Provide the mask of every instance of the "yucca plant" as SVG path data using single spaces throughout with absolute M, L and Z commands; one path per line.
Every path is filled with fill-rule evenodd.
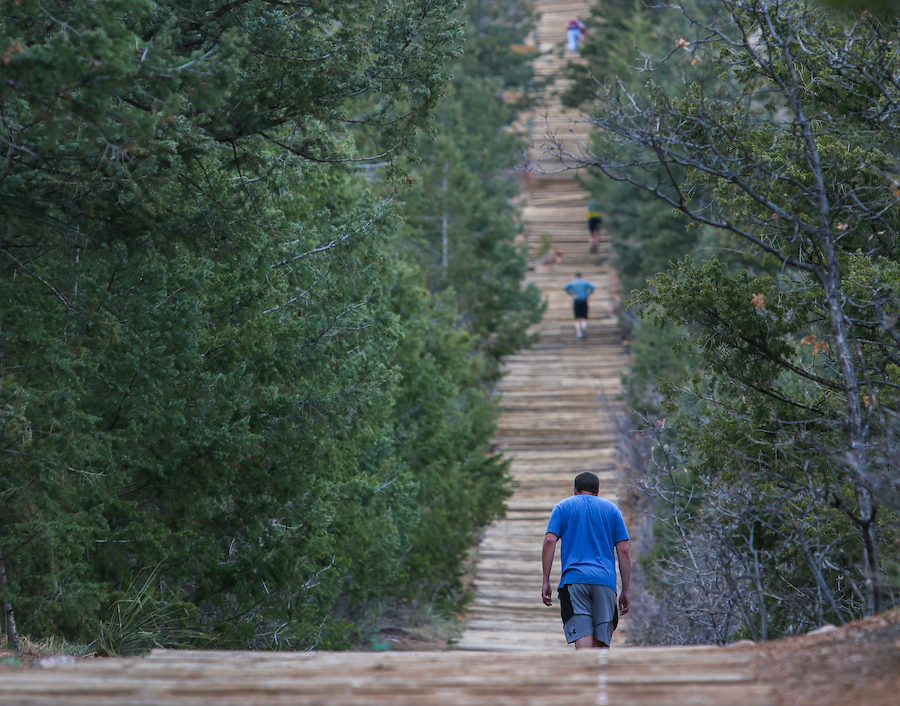
M 157 589 L 158 564 L 141 583 L 139 577 L 132 582 L 124 597 L 111 606 L 107 620 L 101 622 L 95 648 L 98 655 L 117 657 L 138 655 L 156 647 L 179 647 L 206 637 L 201 631 L 184 626 L 191 617 L 189 604 L 164 598 Z

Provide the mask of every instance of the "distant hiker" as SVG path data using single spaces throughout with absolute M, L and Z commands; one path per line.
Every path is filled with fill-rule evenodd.
M 558 589 L 562 620 L 567 643 L 575 643 L 575 648 L 608 648 L 620 614 L 625 615 L 630 609 L 630 580 L 631 566 L 627 532 L 621 512 L 614 503 L 599 497 L 599 478 L 591 472 L 582 472 L 575 478 L 572 496 L 557 503 L 551 514 L 542 548 L 542 562 L 543 572 L 542 599 L 545 605 L 552 606 L 550 575 L 556 544 L 561 538 L 562 577 Z M 616 599 L 616 555 L 622 582 L 622 593 Z
M 566 34 L 568 42 L 568 48 L 569 52 L 576 52 L 581 38 L 587 31 L 587 27 L 583 22 L 576 18 L 572 18 L 568 23 L 566 29 Z
M 582 338 L 586 330 L 588 317 L 588 298 L 595 290 L 594 285 L 583 278 L 580 272 L 575 273 L 575 279 L 566 284 L 564 289 L 573 299 L 573 304 L 575 324 L 576 338 Z
M 599 246 L 600 228 L 602 221 L 598 208 L 594 202 L 589 202 L 586 213 L 587 223 L 589 232 L 590 244 L 590 253 L 597 253 Z

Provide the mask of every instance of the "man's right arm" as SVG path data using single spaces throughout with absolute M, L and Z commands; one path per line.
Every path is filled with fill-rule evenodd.
M 550 575 L 556 547 L 559 538 L 554 532 L 547 532 L 543 541 L 542 554 L 542 567 L 543 571 L 542 594 L 542 600 L 546 606 L 552 606 L 552 590 L 550 582 Z
M 627 540 L 623 540 L 616 543 L 615 547 L 618 558 L 619 567 L 622 583 L 622 591 L 618 599 L 619 615 L 624 615 L 629 611 L 631 602 L 630 597 L 631 561 Z

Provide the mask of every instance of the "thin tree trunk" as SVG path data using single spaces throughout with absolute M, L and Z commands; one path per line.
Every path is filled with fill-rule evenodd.
M 862 486 L 857 486 L 856 492 L 860 518 L 860 531 L 865 569 L 864 584 L 867 605 L 866 610 L 866 615 L 872 615 L 880 611 L 880 586 L 878 552 L 877 540 L 875 530 L 875 515 L 877 510 L 874 504 L 870 490 Z
M 849 448 L 848 459 L 856 496 L 858 521 L 863 561 L 865 606 L 864 612 L 868 617 L 878 611 L 880 602 L 878 549 L 874 523 L 876 508 L 874 500 L 868 487 L 867 424 L 863 418 L 859 384 L 848 337 L 841 301 L 837 258 L 830 240 L 823 238 L 822 242 L 827 261 L 828 268 L 823 281 L 823 287 L 831 325 L 833 346 L 840 368 L 847 398 L 847 422 L 849 434 Z
M 877 613 L 879 602 L 879 578 L 877 544 L 874 532 L 874 522 L 876 506 L 868 487 L 867 422 L 863 417 L 858 378 L 847 330 L 847 321 L 844 315 L 839 263 L 831 230 L 832 213 L 821 159 L 811 121 L 804 113 L 800 96 L 803 91 L 794 62 L 794 37 L 790 33 L 778 42 L 791 80 L 782 89 L 801 129 L 817 198 L 818 241 L 826 265 L 821 279 L 831 326 L 833 348 L 839 365 L 846 394 L 847 420 L 849 435 L 849 465 L 854 478 L 854 486 L 856 493 L 864 569 L 865 615 Z
M 449 262 L 449 241 L 448 218 L 448 207 L 447 198 L 448 180 L 446 174 L 448 173 L 450 164 L 447 161 L 444 166 L 444 176 L 442 182 L 443 204 L 442 227 L 442 279 L 447 280 Z
M 9 601 L 4 599 L 2 603 L 3 621 L 3 626 L 7 635 L 7 639 L 10 649 L 19 650 L 20 644 L 14 617 L 13 607 Z M 0 588 L 5 590 L 8 589 L 8 581 L 4 563 L 0 560 Z

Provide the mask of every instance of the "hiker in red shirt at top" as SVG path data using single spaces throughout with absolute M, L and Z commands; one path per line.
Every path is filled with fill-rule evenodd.
M 620 614 L 627 614 L 631 605 L 630 590 L 631 561 L 627 542 L 629 538 L 621 512 L 614 503 L 599 497 L 599 478 L 591 472 L 584 472 L 575 477 L 573 495 L 558 503 L 552 511 L 542 549 L 542 565 L 543 571 L 542 600 L 545 605 L 552 606 L 550 575 L 557 541 L 562 540 L 561 554 L 562 574 L 558 590 L 563 625 L 567 643 L 575 643 L 576 650 L 584 648 L 608 648 Z M 616 589 L 616 556 L 622 583 L 622 591 L 617 600 Z
M 566 34 L 568 42 L 568 48 L 569 52 L 576 52 L 580 41 L 581 37 L 587 33 L 587 27 L 583 22 L 576 18 L 572 18 L 568 23 L 566 29 Z

